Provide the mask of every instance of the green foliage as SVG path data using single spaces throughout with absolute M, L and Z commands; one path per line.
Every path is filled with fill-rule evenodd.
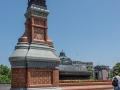
M 91 79 L 89 80 L 94 80 L 93 77 L 93 76 L 88 77 Z
M 120 63 L 117 63 L 113 68 L 114 73 L 115 72 L 118 72 L 120 75 Z
M 11 82 L 11 69 L 6 66 L 2 65 L 0 65 L 0 82 L 4 82 L 3 83 L 7 82 Z
M 93 69 L 91 68 L 87 68 L 87 71 L 92 71 L 93 73 Z
M 113 74 L 109 73 L 108 74 L 108 75 L 110 79 L 111 81 L 113 77 Z
M 93 69 L 91 68 L 87 68 L 87 71 L 91 71 L 93 75 L 93 73 Z M 94 75 L 90 76 L 89 79 L 92 80 L 94 79 L 93 76 Z

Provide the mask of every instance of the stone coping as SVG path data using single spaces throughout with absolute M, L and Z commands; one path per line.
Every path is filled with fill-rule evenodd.
M 59 86 L 85 86 L 98 85 L 112 85 L 112 82 L 80 82 L 78 83 L 59 83 Z
M 93 85 L 89 86 L 69 86 L 59 87 L 63 90 L 112 90 L 113 88 L 113 86 L 111 85 Z
M 79 83 L 59 83 L 60 86 L 58 87 L 61 88 L 63 90 L 113 90 L 113 87 L 111 83 L 113 82 L 81 82 Z M 9 82 L 8 84 L 0 84 L 3 86 L 0 86 L 2 88 L 0 90 L 6 90 L 10 90 L 10 86 Z M 7 85 L 9 86 L 6 86 Z M 8 88 L 9 88 L 9 89 L 8 89 Z
M 81 82 L 77 83 L 59 83 L 60 88 L 63 90 L 113 90 L 112 82 Z

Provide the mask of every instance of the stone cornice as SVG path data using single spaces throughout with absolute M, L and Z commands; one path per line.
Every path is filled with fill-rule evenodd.
M 11 64 L 11 68 L 25 68 L 26 66 L 26 62 L 24 61 L 13 61 L 15 62 L 10 62 Z
M 59 63 L 55 62 L 26 62 L 28 63 L 28 67 L 32 67 L 31 68 L 33 67 L 38 68 L 58 68 L 59 67 Z
M 33 16 L 43 18 L 47 18 L 47 17 L 49 13 L 49 9 L 48 11 L 46 8 L 36 5 L 32 4 L 30 8 L 29 6 L 29 8 L 25 14 L 25 17 L 28 18 L 32 17 Z
M 38 61 L 33 61 L 35 62 L 31 61 L 26 61 L 28 62 L 24 61 L 11 61 L 11 68 L 28 68 L 26 67 L 33 68 L 54 68 L 58 69 L 59 67 L 59 63 L 57 62 L 52 62 Z

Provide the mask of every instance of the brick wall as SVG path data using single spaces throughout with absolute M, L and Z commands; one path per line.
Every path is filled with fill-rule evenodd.
M 11 86 L 11 84 L 0 84 L 0 90 L 10 90 Z

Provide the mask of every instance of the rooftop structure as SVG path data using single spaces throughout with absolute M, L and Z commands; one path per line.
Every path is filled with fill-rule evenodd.
M 92 74 L 92 72 L 88 71 L 87 70 L 88 67 L 92 67 L 91 68 L 93 67 L 93 63 L 91 62 L 88 63 L 79 61 L 73 61 L 64 54 L 66 53 L 62 50 L 60 53 L 59 57 L 61 61 L 60 60 L 59 71 L 60 75 L 59 73 L 60 80 L 69 80 L 67 79 L 71 80 L 70 79 L 74 80 L 72 79 L 77 80 L 82 79 L 80 80 L 85 79 L 89 79 L 89 76 L 93 75 Z
M 88 62 L 78 61 L 72 60 L 66 56 L 64 51 L 62 50 L 60 53 L 59 57 L 61 61 L 60 60 L 60 65 L 69 65 L 82 66 L 86 66 L 88 68 L 93 68 L 93 63 L 92 62 Z
M 108 73 L 110 73 L 110 69 L 109 66 L 102 65 L 98 65 L 94 67 L 94 78 L 97 79 L 107 80 L 108 78 Z

